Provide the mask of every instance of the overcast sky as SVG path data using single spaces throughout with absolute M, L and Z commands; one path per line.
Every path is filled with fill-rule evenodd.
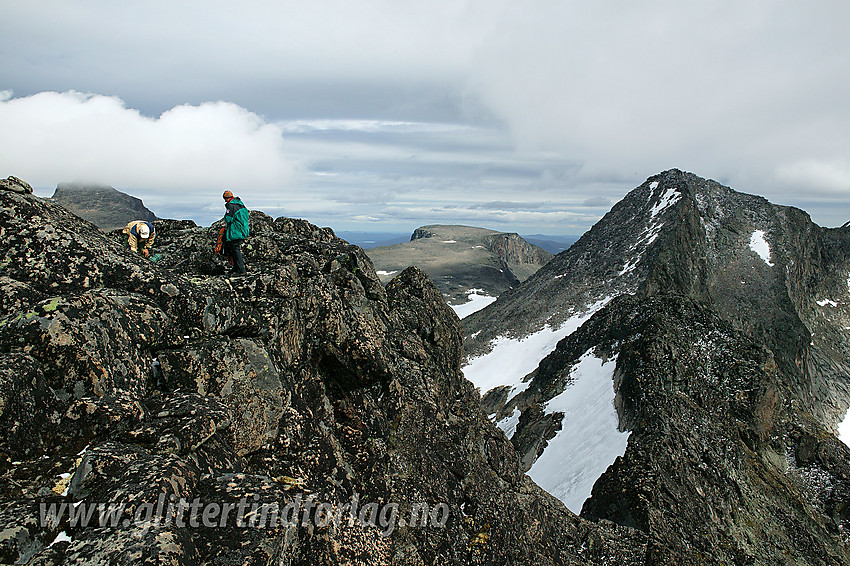
M 200 1 L 0 0 L 0 176 L 20 176 L 47 197 L 61 181 L 98 182 L 138 196 L 161 217 L 191 218 L 206 226 L 224 213 L 220 194 L 226 187 L 241 196 L 249 208 L 302 218 L 340 230 L 408 230 L 427 223 L 460 223 L 522 233 L 581 234 L 627 192 L 655 173 L 675 167 L 808 211 L 819 225 L 835 226 L 850 219 L 850 4 L 847 0 L 614 1 L 610 0 L 478 0 Z

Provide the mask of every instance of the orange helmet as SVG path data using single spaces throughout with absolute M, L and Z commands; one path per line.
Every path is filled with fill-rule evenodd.
M 228 201 L 234 197 L 233 193 L 229 190 L 226 190 L 223 194 L 223 199 L 227 201 Z

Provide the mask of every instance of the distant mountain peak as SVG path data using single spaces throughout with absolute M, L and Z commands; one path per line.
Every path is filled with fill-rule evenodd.
M 827 295 L 847 294 L 850 248 L 839 231 L 818 227 L 803 210 L 772 204 L 763 197 L 739 192 L 712 180 L 674 169 L 653 176 L 630 192 L 568 250 L 560 254 L 521 285 L 503 294 L 498 301 L 465 320 L 468 356 L 486 354 L 499 337 L 525 337 L 548 327 L 556 329 L 601 300 L 627 294 L 645 297 L 673 293 L 710 304 L 717 313 L 741 331 L 761 338 L 776 354 L 776 361 L 789 374 L 796 374 L 809 349 L 842 350 L 834 341 L 835 324 L 827 321 L 817 305 Z M 831 392 L 825 404 L 815 398 L 802 377 L 793 386 L 807 407 L 827 420 L 833 420 L 844 404 Z M 826 378 L 821 392 L 840 387 Z M 826 314 L 837 317 L 837 309 Z
M 463 303 L 469 300 L 469 295 L 474 289 L 476 295 L 495 297 L 505 290 L 522 282 L 552 258 L 552 254 L 528 242 L 515 233 L 506 233 L 484 228 L 460 225 L 435 225 L 420 226 L 412 234 L 409 242 L 400 244 L 373 248 L 367 251 L 382 278 L 386 280 L 413 264 L 425 271 L 443 293 L 454 303 Z

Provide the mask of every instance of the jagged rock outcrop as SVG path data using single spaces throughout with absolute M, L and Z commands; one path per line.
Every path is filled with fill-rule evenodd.
M 385 281 L 409 266 L 414 265 L 426 272 L 438 288 L 454 303 L 465 303 L 470 289 L 479 289 L 483 293 L 494 297 L 525 280 L 551 259 L 552 255 L 542 249 L 527 242 L 517 234 L 499 232 L 482 228 L 454 225 L 428 225 L 416 229 L 407 243 L 372 248 L 366 251 Z
M 157 221 L 156 263 L 125 250 L 121 241 L 45 199 L 0 191 L 0 383 L 0 559 L 29 564 L 598 564 L 644 564 L 648 538 L 635 528 L 585 521 L 572 514 L 523 475 L 513 446 L 479 409 L 479 396 L 460 372 L 461 337 L 457 319 L 424 273 L 411 267 L 383 286 L 363 251 L 306 222 L 251 212 L 251 236 L 243 247 L 250 273 L 244 278 L 225 278 L 221 262 L 210 253 L 217 228 L 200 228 L 189 222 Z M 253 504 L 328 503 L 324 513 L 351 511 L 334 507 L 356 499 L 362 509 L 380 509 L 385 521 L 321 521 L 317 510 L 305 521 L 269 526 Z M 117 506 L 115 521 L 81 526 L 68 519 L 98 503 Z M 182 498 L 218 512 L 212 518 L 168 513 Z M 428 527 L 401 523 L 420 502 L 430 506 Z M 236 524 L 234 506 L 242 502 L 254 526 Z M 66 511 L 57 518 L 44 520 L 42 504 Z
M 0 190 L 28 194 L 34 193 L 33 192 L 32 186 L 17 177 L 11 176 L 7 178 L 0 180 Z
M 109 231 L 125 227 L 128 222 L 135 220 L 155 221 L 157 217 L 154 213 L 145 207 L 142 200 L 122 192 L 110 186 L 75 183 L 62 183 L 57 186 L 52 197 L 53 201 L 80 217 L 86 219 L 105 231 Z
M 558 411 L 587 367 L 614 367 L 612 374 L 599 371 L 590 378 L 608 379 L 620 431 L 628 432 L 627 446 L 593 484 L 592 495 L 581 508 L 582 517 L 634 527 L 649 536 L 647 560 L 652 563 L 850 564 L 850 449 L 835 436 L 850 403 L 850 230 L 820 228 L 801 210 L 779 206 L 682 171 L 672 170 L 652 177 L 624 198 L 580 240 L 521 285 L 503 294 L 496 303 L 464 320 L 467 373 L 511 344 L 547 335 L 564 336 L 520 375 L 487 378 L 483 406 L 510 436 L 531 476 L 569 490 L 571 443 L 560 436 L 562 430 L 576 431 L 577 414 Z M 546 468 L 546 479 L 535 468 L 540 461 L 550 462 L 552 449 L 562 450 L 563 469 Z M 573 437 L 572 444 L 593 445 L 593 439 Z

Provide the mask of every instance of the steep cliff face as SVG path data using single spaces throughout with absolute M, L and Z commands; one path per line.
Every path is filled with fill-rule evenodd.
M 485 245 L 489 250 L 504 260 L 520 281 L 524 281 L 552 258 L 551 254 L 529 243 L 515 233 L 501 233 L 487 238 Z
M 155 264 L 122 248 L 123 244 L 50 202 L 30 195 L 0 191 L 0 382 L 0 553 L 3 561 L 36 564 L 560 564 L 645 564 L 647 537 L 634 528 L 580 520 L 523 475 L 514 447 L 480 410 L 478 395 L 459 370 L 462 354 L 458 320 L 422 271 L 410 268 L 383 287 L 363 251 L 306 222 L 251 213 L 251 237 L 244 246 L 250 275 L 225 279 L 221 262 L 210 253 L 216 230 L 185 222 L 159 221 Z M 265 504 L 304 511 L 308 501 L 322 509 L 289 525 L 266 522 Z M 118 506 L 113 522 L 100 523 L 99 512 L 87 527 L 68 518 L 100 504 Z M 195 502 L 212 516 L 167 513 L 182 501 Z M 416 507 L 426 504 L 427 526 L 409 524 Z M 255 523 L 239 524 L 235 507 L 244 502 L 243 516 Z M 66 511 L 45 519 L 42 504 Z
M 465 320 L 466 374 L 481 389 L 485 410 L 511 438 L 532 478 L 583 516 L 635 527 L 650 536 L 650 561 L 659 561 L 673 547 L 681 560 L 769 564 L 785 562 L 847 564 L 850 497 L 850 450 L 834 436 L 850 404 L 850 360 L 846 330 L 850 325 L 850 230 L 819 228 L 803 213 L 674 169 L 651 178 L 628 195 L 568 251 L 563 252 L 523 284 L 502 295 L 496 303 Z M 604 419 L 595 413 L 611 411 Z
M 76 215 L 93 223 L 103 230 L 108 231 L 125 227 L 128 222 L 135 220 L 145 220 L 151 222 L 156 221 L 156 215 L 145 207 L 142 200 L 117 190 L 109 186 L 80 184 L 81 183 L 62 183 L 57 186 L 51 199 Z

